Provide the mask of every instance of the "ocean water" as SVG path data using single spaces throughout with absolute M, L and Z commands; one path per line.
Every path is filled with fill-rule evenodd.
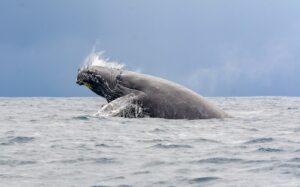
M 0 98 L 0 187 L 20 186 L 24 187 L 47 186 L 87 187 L 116 186 L 124 187 L 135 186 L 300 186 L 300 97 L 252 97 L 228 98 L 222 97 L 208 98 L 234 117 L 234 118 L 202 120 L 174 120 L 143 118 L 139 119 L 133 119 L 113 117 L 98 117 L 94 115 L 105 101 L 97 96 L 94 98 Z

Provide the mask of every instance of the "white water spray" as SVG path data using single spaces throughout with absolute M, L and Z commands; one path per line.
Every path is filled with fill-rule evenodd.
M 110 59 L 109 58 L 105 58 L 103 54 L 105 53 L 103 52 L 94 52 L 94 51 L 87 56 L 81 69 L 82 69 L 88 68 L 92 66 L 97 66 L 110 68 L 117 69 L 123 69 L 125 65 L 123 64 L 121 64 L 115 61 L 110 61 Z

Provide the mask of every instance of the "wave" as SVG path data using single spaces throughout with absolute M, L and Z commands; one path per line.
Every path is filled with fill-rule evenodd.
M 285 150 L 274 148 L 267 148 L 261 147 L 263 148 L 259 148 L 255 151 L 262 152 L 282 152 Z
M 199 178 L 194 178 L 189 180 L 190 185 L 191 184 L 198 183 L 204 183 L 212 181 L 222 179 L 218 177 L 197 177 Z
M 168 149 L 183 148 L 193 148 L 192 146 L 188 145 L 171 144 L 164 144 L 158 143 L 160 144 L 157 144 L 151 147 L 157 148 Z
M 255 138 L 257 139 L 250 140 L 246 142 L 245 143 L 245 144 L 249 144 L 262 143 L 268 143 L 274 141 L 274 139 L 272 138 Z
M 0 145 L 11 145 L 18 144 L 29 143 L 35 140 L 35 138 L 33 137 L 28 137 L 19 136 L 15 137 L 9 137 L 9 139 L 7 141 L 3 142 L 0 143 Z
M 203 159 L 196 161 L 192 161 L 193 163 L 197 162 L 195 163 L 207 163 L 218 164 L 222 164 L 235 163 L 245 161 L 242 159 L 238 158 L 234 158 L 218 157 L 214 157 L 210 158 Z

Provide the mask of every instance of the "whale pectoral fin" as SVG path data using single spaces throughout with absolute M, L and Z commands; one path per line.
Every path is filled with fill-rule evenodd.
M 118 98 L 106 104 L 98 111 L 97 115 L 102 116 L 109 116 L 122 117 L 135 118 L 140 117 L 144 117 L 146 116 L 141 105 L 140 104 L 140 98 L 143 97 L 143 94 L 137 93 L 130 93 L 126 95 Z
M 98 111 L 97 115 L 102 116 L 110 116 L 125 117 L 132 118 L 143 117 L 148 116 L 144 110 L 143 105 L 143 99 L 147 96 L 144 92 L 129 88 L 125 86 L 118 84 L 117 84 L 114 90 L 117 96 L 118 95 L 124 95 L 111 101 L 106 104 Z

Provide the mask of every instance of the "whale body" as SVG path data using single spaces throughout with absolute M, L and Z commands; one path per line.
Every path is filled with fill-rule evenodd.
M 153 76 L 115 68 L 96 66 L 89 66 L 78 71 L 77 80 L 77 84 L 86 86 L 100 96 L 105 98 L 108 103 L 102 107 L 101 111 L 118 111 L 112 114 L 116 116 L 129 117 L 142 117 L 146 116 L 150 117 L 172 119 L 200 119 L 221 118 L 230 117 L 225 112 L 202 97 L 193 91 L 178 84 L 164 79 Z

